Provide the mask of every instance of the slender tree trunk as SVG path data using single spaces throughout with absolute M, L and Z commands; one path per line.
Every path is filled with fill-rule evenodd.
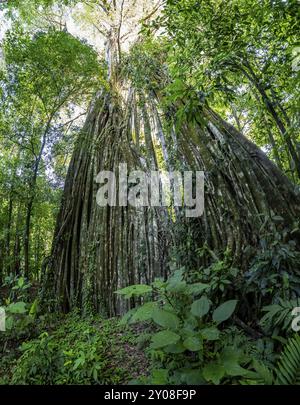
M 17 213 L 16 222 L 15 234 L 14 249 L 14 257 L 13 270 L 15 275 L 19 275 L 20 274 L 21 266 L 21 244 L 20 237 L 21 217 L 22 217 L 21 212 L 21 206 L 19 205 Z
M 6 269 L 9 274 L 11 267 L 11 261 L 10 263 L 11 255 L 10 248 L 11 238 L 12 218 L 13 208 L 13 204 L 12 193 L 10 193 L 8 209 L 7 229 L 6 244 L 6 263 L 7 261 Z
M 30 238 L 31 224 L 31 220 L 33 204 L 34 197 L 31 197 L 27 205 L 26 214 L 25 226 L 24 243 L 24 272 L 26 277 L 29 277 L 30 273 Z
M 24 272 L 27 278 L 30 276 L 30 243 L 31 221 L 32 213 L 35 199 L 36 187 L 38 174 L 44 150 L 46 143 L 48 133 L 50 126 L 52 120 L 53 114 L 52 114 L 49 119 L 42 137 L 40 149 L 34 163 L 32 177 L 29 182 L 29 191 L 30 195 L 27 203 L 26 212 L 25 228 L 24 239 Z

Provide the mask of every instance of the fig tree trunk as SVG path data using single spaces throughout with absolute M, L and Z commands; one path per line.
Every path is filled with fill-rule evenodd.
M 66 311 L 76 307 L 93 310 L 111 316 L 126 310 L 115 293 L 118 288 L 137 283 L 150 283 L 156 277 L 166 277 L 170 271 L 169 262 L 178 242 L 177 227 L 193 225 L 197 230 L 193 243 L 200 247 L 206 244 L 212 252 L 231 251 L 233 262 L 242 269 L 246 269 L 249 258 L 248 247 L 257 247 L 262 227 L 268 226 L 271 233 L 276 229 L 285 233 L 287 239 L 291 237 L 289 232 L 295 228 L 300 214 L 300 202 L 292 183 L 262 151 L 208 107 L 199 106 L 193 120 L 185 119 L 179 127 L 173 124 L 176 106 L 166 111 L 158 95 L 153 92 L 137 90 L 129 81 L 119 80 L 116 64 L 120 59 L 113 53 L 118 51 L 115 35 L 108 40 L 108 60 L 110 89 L 100 91 L 91 106 L 85 124 L 77 141 L 68 172 L 54 237 L 51 259 L 48 263 L 44 287 L 56 305 Z M 126 163 L 129 171 L 133 169 L 149 170 L 172 169 L 200 171 L 205 173 L 205 212 L 200 218 L 186 218 L 183 209 L 173 209 L 161 207 L 98 207 L 96 197 L 99 186 L 96 182 L 97 174 L 102 170 L 117 170 L 119 163 Z M 182 259 L 182 266 L 191 253 L 186 249 Z M 293 238 L 299 238 L 295 232 Z

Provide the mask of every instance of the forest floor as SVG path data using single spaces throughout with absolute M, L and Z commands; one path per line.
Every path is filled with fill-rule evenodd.
M 82 317 L 76 312 L 67 315 L 59 314 L 52 314 L 40 315 L 34 320 L 20 314 L 19 319 L 12 330 L 0 334 L 0 345 L 1 349 L 0 364 L 0 384 L 103 384 L 126 384 L 149 374 L 149 360 L 145 350 L 148 335 L 143 327 L 137 325 L 130 327 L 122 324 L 118 318 L 104 319 L 97 316 Z M 8 289 L 2 288 L 0 292 L 1 302 L 7 297 Z M 37 291 L 34 287 L 29 294 L 33 298 Z

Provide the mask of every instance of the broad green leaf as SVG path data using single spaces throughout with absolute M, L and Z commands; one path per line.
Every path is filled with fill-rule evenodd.
M 185 281 L 181 281 L 177 282 L 172 282 L 168 283 L 167 287 L 167 291 L 175 293 L 178 292 L 185 292 L 183 291 L 187 290 L 187 285 Z
M 147 294 L 147 293 L 152 292 L 152 287 L 147 285 L 139 284 L 138 285 L 134 285 L 126 287 L 122 289 L 116 291 L 115 293 L 126 296 L 124 297 L 126 298 L 130 298 L 134 296 L 141 296 Z
M 243 369 L 240 365 L 240 352 L 233 347 L 229 347 L 225 348 L 220 358 L 221 363 L 222 363 L 227 374 L 231 376 L 241 376 L 247 374 L 247 370 Z
M 186 289 L 186 283 L 183 279 L 184 270 L 182 269 L 178 270 L 177 269 L 174 273 L 168 280 L 166 290 L 172 292 L 180 292 Z
M 202 376 L 201 371 L 198 369 L 191 369 L 185 368 L 187 369 L 180 369 L 179 372 L 180 378 L 180 382 L 183 383 L 190 385 L 197 385 L 205 383 L 205 381 Z
M 131 320 L 134 314 L 135 314 L 137 310 L 138 309 L 134 308 L 130 310 L 123 315 L 119 322 L 121 324 L 119 325 L 124 325 L 128 324 Z
M 179 327 L 180 321 L 176 314 L 163 310 L 157 307 L 155 307 L 154 309 L 153 307 L 152 317 L 153 321 L 164 328 L 171 329 L 176 329 Z
M 219 340 L 220 331 L 215 327 L 208 327 L 210 328 L 205 328 L 200 331 L 201 334 L 203 338 L 209 341 Z
M 191 313 L 196 316 L 199 317 L 201 317 L 207 314 L 209 310 L 210 306 L 210 305 L 209 301 L 205 295 L 198 300 L 194 301 L 191 307 Z
M 152 286 L 153 287 L 157 289 L 165 288 L 167 284 L 168 283 L 159 279 L 157 279 L 151 284 Z
M 198 322 L 197 318 L 190 313 L 185 317 L 184 324 L 184 329 L 191 331 L 192 331 L 198 326 Z
M 152 341 L 151 348 L 155 349 L 160 348 L 162 348 L 170 345 L 175 344 L 180 340 L 180 336 L 177 334 L 171 331 L 167 330 L 156 333 L 152 337 Z
M 175 344 L 173 344 L 165 347 L 164 350 L 167 354 L 168 353 L 174 354 L 183 353 L 186 349 L 182 343 L 183 342 L 178 342 Z
M 200 339 L 196 337 L 188 337 L 188 338 L 184 340 L 183 344 L 188 350 L 193 351 L 199 351 L 202 347 L 202 343 L 201 339 Z
M 219 384 L 221 380 L 225 375 L 225 370 L 223 366 L 217 363 L 209 363 L 202 369 L 203 377 L 208 381 L 210 381 L 214 383 L 215 384 Z
M 191 294 L 199 294 L 201 293 L 208 288 L 209 288 L 209 286 L 208 284 L 200 283 L 201 282 L 193 284 L 192 284 L 188 286 L 188 292 Z
M 233 313 L 235 309 L 237 304 L 237 300 L 229 300 L 217 307 L 213 313 L 213 320 L 218 323 L 220 323 L 228 319 Z
M 174 273 L 169 277 L 168 282 L 175 283 L 179 282 L 183 280 L 184 270 L 185 269 L 181 269 L 174 271 Z
M 22 288 L 25 282 L 24 278 L 22 277 L 21 276 L 18 280 L 18 287 L 21 288 Z
M 137 308 L 136 312 L 134 313 L 130 320 L 130 323 L 146 321 L 152 319 L 153 310 L 157 307 L 157 304 L 153 302 L 148 302 L 141 306 L 142 307 Z
M 26 305 L 25 303 L 20 301 L 20 302 L 13 303 L 9 305 L 8 304 L 7 311 L 13 314 L 25 314 L 27 312 L 26 309 Z

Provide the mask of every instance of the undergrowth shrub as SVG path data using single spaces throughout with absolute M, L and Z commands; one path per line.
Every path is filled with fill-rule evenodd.
M 252 328 L 238 317 L 239 311 L 239 302 L 236 287 L 240 282 L 233 287 L 234 278 L 238 276 L 238 270 L 232 267 L 224 260 L 213 263 L 202 273 L 187 272 L 184 268 L 176 271 L 165 281 L 157 280 L 150 285 L 132 285 L 116 292 L 128 299 L 139 297 L 143 304 L 131 310 L 124 316 L 121 322 L 126 324 L 143 323 L 148 326 L 148 333 L 144 333 L 142 340 L 151 359 L 150 377 L 139 379 L 138 383 L 165 384 L 284 384 L 288 381 L 299 381 L 300 369 L 299 355 L 300 349 L 298 338 L 288 341 L 284 336 L 292 335 L 291 323 L 292 319 L 291 314 L 294 305 L 299 304 L 298 300 L 286 302 L 281 300 L 279 305 L 273 305 L 264 308 L 265 314 L 256 330 Z M 285 374 L 290 372 L 290 378 L 284 378 Z M 279 357 L 282 349 L 286 355 Z M 288 358 L 292 349 L 293 359 Z M 278 328 L 273 329 L 274 323 Z
M 152 359 L 152 373 L 150 379 L 142 381 L 157 384 L 190 384 L 213 383 L 217 384 L 223 381 L 237 380 L 242 376 L 248 375 L 248 371 L 245 367 L 251 360 L 232 338 L 232 330 L 226 328 L 226 321 L 231 318 L 238 304 L 237 300 L 228 300 L 215 304 L 210 297 L 210 290 L 213 295 L 216 288 L 215 283 L 210 284 L 201 282 L 189 283 L 183 268 L 177 271 L 165 282 L 157 280 L 151 286 L 141 285 L 129 286 L 117 292 L 129 299 L 135 296 L 143 296 L 146 302 L 141 306 L 131 311 L 123 318 L 123 322 L 133 323 L 138 322 L 150 322 L 156 324 L 157 330 L 152 334 L 149 352 Z M 150 299 L 154 296 L 155 300 Z

